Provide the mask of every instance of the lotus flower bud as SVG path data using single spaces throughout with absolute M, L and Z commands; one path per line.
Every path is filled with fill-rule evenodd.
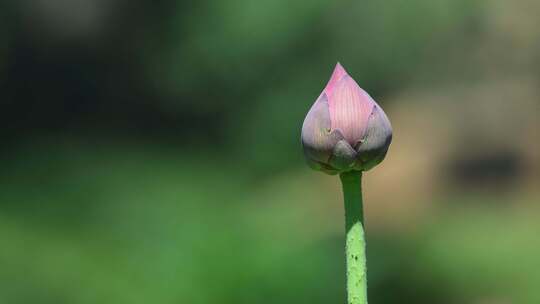
M 353 170 L 366 171 L 380 163 L 385 157 L 392 138 L 392 128 L 386 115 L 380 107 L 347 73 L 338 62 L 326 87 L 310 109 L 303 123 L 301 138 L 305 156 L 309 164 L 313 169 L 320 170 L 329 174 L 335 174 Z

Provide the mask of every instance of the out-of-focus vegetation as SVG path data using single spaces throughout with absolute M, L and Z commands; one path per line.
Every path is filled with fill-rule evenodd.
M 537 1 L 441 0 L 328 2 L 324 1 L 107 1 L 103 0 L 47 1 L 9 1 L 0 5 L 0 114 L 2 143 L 0 161 L 0 303 L 193 303 L 344 303 L 343 226 L 341 195 L 337 179 L 309 170 L 304 164 L 298 136 L 303 117 L 322 89 L 336 61 L 341 61 L 355 79 L 383 106 L 394 126 L 394 141 L 385 162 L 365 176 L 370 301 L 374 303 L 538 304 L 540 300 L 536 285 L 540 284 L 540 205 L 540 143 L 537 139 L 540 128 L 540 30 L 536 23 Z

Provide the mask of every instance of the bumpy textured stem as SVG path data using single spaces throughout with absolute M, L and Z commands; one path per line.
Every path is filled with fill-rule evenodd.
M 340 175 L 343 189 L 345 210 L 346 232 L 346 266 L 347 288 L 347 298 L 348 304 L 367 304 L 367 287 L 366 246 L 363 221 L 363 205 L 361 187 L 361 182 L 362 172 L 358 171 L 351 171 Z

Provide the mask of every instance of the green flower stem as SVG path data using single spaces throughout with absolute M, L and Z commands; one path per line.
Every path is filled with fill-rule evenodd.
M 352 171 L 340 174 L 344 196 L 345 215 L 346 227 L 346 266 L 347 288 L 347 298 L 348 304 L 367 304 L 367 287 L 366 246 L 363 221 L 363 205 L 361 187 L 361 183 L 362 171 Z

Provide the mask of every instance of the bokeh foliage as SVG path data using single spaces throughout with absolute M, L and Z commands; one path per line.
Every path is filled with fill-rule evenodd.
M 519 5 L 494 1 L 439 0 L 343 1 L 138 1 L 77 0 L 4 2 L 0 6 L 0 114 L 2 143 L 0 159 L 0 303 L 344 303 L 343 223 L 338 180 L 311 171 L 304 165 L 298 136 L 303 117 L 321 90 L 336 61 L 341 61 L 353 77 L 388 111 L 396 136 L 385 164 L 366 175 L 369 258 L 369 294 L 373 303 L 539 303 L 536 285 L 540 284 L 538 230 L 538 144 L 527 139 L 538 130 L 537 101 L 539 30 L 527 21 L 536 4 L 531 0 L 518 1 Z

